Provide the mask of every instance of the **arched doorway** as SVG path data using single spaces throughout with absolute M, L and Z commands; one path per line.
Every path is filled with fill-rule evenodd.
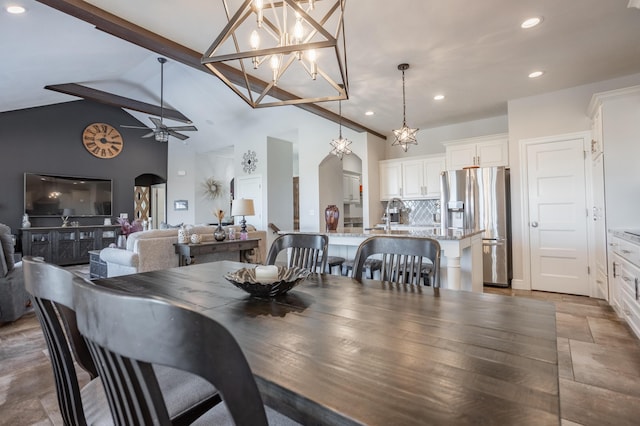
M 363 209 L 361 185 L 362 179 L 362 160 L 355 154 L 344 156 L 342 160 L 334 155 L 328 154 L 319 165 L 319 192 L 320 230 L 325 228 L 324 209 L 329 205 L 337 205 L 340 211 L 339 228 L 363 226 Z

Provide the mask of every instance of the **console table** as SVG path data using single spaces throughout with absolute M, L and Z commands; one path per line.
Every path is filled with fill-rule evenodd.
M 242 262 L 249 262 L 249 256 L 253 250 L 258 248 L 260 239 L 258 238 L 243 240 L 227 240 L 219 242 L 215 241 L 211 242 L 205 242 L 194 244 L 193 243 L 185 244 L 178 243 L 174 244 L 175 250 L 179 257 L 179 266 L 185 266 L 190 264 L 192 259 L 196 256 L 218 253 L 238 252 L 238 260 Z
M 120 225 L 110 225 L 83 226 L 73 227 L 39 227 L 21 228 L 22 256 L 36 256 L 43 257 L 45 261 L 59 265 L 67 265 L 89 263 L 90 259 L 89 252 L 93 250 L 99 250 L 115 242 L 120 230 Z

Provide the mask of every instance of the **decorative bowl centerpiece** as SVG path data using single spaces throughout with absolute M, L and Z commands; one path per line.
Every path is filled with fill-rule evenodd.
M 274 297 L 285 293 L 297 285 L 310 274 L 309 270 L 297 267 L 291 268 L 271 265 L 248 268 L 243 268 L 231 273 L 226 274 L 225 278 L 237 287 L 256 297 Z

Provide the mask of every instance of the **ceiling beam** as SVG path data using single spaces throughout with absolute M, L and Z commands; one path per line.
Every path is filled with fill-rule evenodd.
M 129 42 L 167 57 L 215 77 L 201 62 L 202 54 L 154 33 L 81 0 L 36 0 L 41 3 L 91 24 L 98 29 Z M 297 107 L 326 119 L 342 125 L 358 132 L 366 132 L 386 140 L 386 136 L 362 125 L 312 103 L 294 105 Z M 232 82 L 243 82 L 244 77 L 240 71 L 225 64 L 217 66 Z M 250 81 L 252 90 L 260 93 L 267 83 L 253 77 Z M 277 95 L 278 99 L 285 100 L 296 99 L 296 95 L 280 90 Z
M 44 87 L 46 89 L 78 97 L 113 106 L 120 107 L 145 113 L 156 116 L 191 124 L 191 120 L 180 112 L 175 110 L 150 104 L 91 88 L 75 83 L 67 83 L 69 84 L 48 85 Z

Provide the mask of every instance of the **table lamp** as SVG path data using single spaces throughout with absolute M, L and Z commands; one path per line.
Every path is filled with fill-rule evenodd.
M 232 201 L 232 207 L 231 216 L 242 216 L 241 225 L 240 239 L 245 240 L 249 237 L 246 229 L 246 223 L 245 216 L 251 216 L 255 215 L 253 200 L 249 199 L 240 198 Z

